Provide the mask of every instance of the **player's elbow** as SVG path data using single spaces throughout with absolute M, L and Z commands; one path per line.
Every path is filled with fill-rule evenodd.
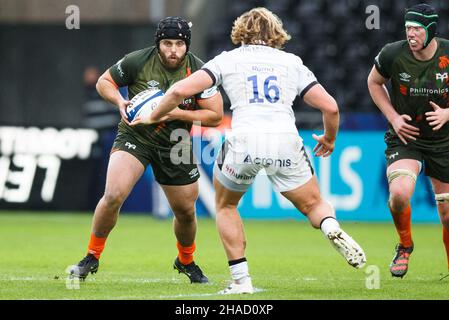
M 109 81 L 102 76 L 97 80 L 96 87 L 96 89 L 100 96 L 104 97 L 104 93 L 106 89 L 110 83 Z
M 102 88 L 101 81 L 102 83 L 102 79 L 101 77 L 97 80 L 96 85 L 96 91 L 101 95 Z
M 377 97 L 379 93 L 383 91 L 382 89 L 383 85 L 374 79 L 373 77 L 369 76 L 367 80 L 367 84 L 368 92 L 370 93 L 371 97 Z
M 335 99 L 331 97 L 330 97 L 323 109 L 322 108 L 323 113 L 334 116 L 338 116 L 339 114 L 339 108 L 337 103 Z
M 371 74 L 370 74 L 367 79 L 367 85 L 368 89 L 372 89 L 376 84 L 375 80 L 374 82 L 372 75 L 371 77 Z
M 208 110 L 207 115 L 203 120 L 203 125 L 207 127 L 216 127 L 220 125 L 222 121 L 223 117 L 223 109 L 221 105 L 220 108 L 207 108 Z
M 372 79 L 371 75 L 372 74 L 368 75 L 367 79 L 367 83 L 366 81 L 368 87 L 370 87 L 371 84 L 372 86 Z
M 213 117 L 211 117 L 209 125 L 211 127 L 216 127 L 220 125 L 222 121 L 223 117 L 223 114 L 221 114 L 215 113 Z
M 220 97 L 218 100 L 217 98 L 215 112 L 213 118 L 213 127 L 219 126 L 222 122 L 224 115 L 223 106 L 223 102 L 220 95 Z
M 171 87 L 167 93 L 171 94 L 172 96 L 178 100 L 184 99 L 188 97 L 189 95 L 187 91 L 187 88 L 183 86 L 174 84 L 176 85 Z
M 371 90 L 375 88 L 378 88 L 383 86 L 385 82 L 385 80 L 373 67 L 373 69 L 368 76 L 367 81 L 367 85 L 369 90 Z

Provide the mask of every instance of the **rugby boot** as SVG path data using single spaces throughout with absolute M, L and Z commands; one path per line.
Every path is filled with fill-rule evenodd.
M 180 274 L 181 273 L 185 274 L 189 278 L 191 283 L 208 283 L 209 281 L 208 279 L 203 273 L 199 266 L 194 263 L 196 262 L 191 262 L 190 264 L 186 265 L 184 265 L 180 262 L 178 257 L 174 260 L 173 268 L 177 270 Z
M 366 257 L 364 252 L 362 248 L 347 234 L 341 229 L 337 230 L 329 233 L 327 236 L 331 243 L 334 247 L 346 260 L 350 265 L 356 268 L 362 268 L 366 262 Z
M 70 275 L 85 280 L 85 279 L 89 273 L 93 274 L 97 272 L 99 267 L 99 261 L 93 254 L 89 254 L 81 260 L 78 264 L 71 267 L 70 271 Z
M 228 287 L 223 290 L 222 290 L 217 293 L 223 295 L 230 294 L 250 294 L 254 293 L 254 289 L 252 285 L 252 282 L 250 277 L 246 277 L 241 283 L 238 283 L 234 281 L 230 283 Z
M 414 246 L 406 247 L 405 247 L 400 243 L 396 245 L 395 251 L 395 255 L 390 265 L 390 271 L 393 277 L 399 277 L 401 278 L 405 276 L 408 270 L 408 266 L 411 253 L 413 252 Z

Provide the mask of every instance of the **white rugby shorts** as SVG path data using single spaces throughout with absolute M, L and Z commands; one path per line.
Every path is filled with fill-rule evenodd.
M 313 169 L 304 148 L 302 140 L 298 134 L 292 133 L 259 133 L 255 134 L 242 134 L 232 136 L 226 139 L 216 160 L 214 167 L 214 175 L 219 182 L 229 190 L 239 192 L 245 192 L 252 184 L 257 174 L 261 171 L 265 173 L 273 185 L 275 191 L 284 192 L 294 190 L 309 181 L 314 173 Z

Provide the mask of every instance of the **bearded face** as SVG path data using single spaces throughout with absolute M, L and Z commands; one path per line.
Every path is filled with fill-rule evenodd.
M 164 66 L 170 69 L 176 69 L 180 67 L 183 62 L 186 55 L 187 48 L 186 44 L 183 40 L 175 39 L 162 39 L 159 44 L 159 55 L 162 62 Z

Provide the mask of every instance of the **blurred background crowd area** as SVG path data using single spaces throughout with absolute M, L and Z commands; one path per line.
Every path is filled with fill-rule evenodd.
M 245 1 L 215 0 L 48 0 L 0 0 L 0 67 L 2 71 L 0 87 L 0 125 L 108 128 L 115 127 L 119 118 L 115 109 L 101 100 L 95 90 L 95 84 L 99 75 L 129 52 L 153 45 L 153 36 L 158 21 L 163 17 L 179 15 L 193 22 L 191 51 L 206 61 L 223 51 L 234 48 L 229 35 L 235 18 L 253 7 L 264 6 L 276 13 L 282 20 L 285 28 L 292 37 L 284 49 L 300 56 L 304 62 L 315 74 L 322 85 L 337 99 L 342 115 L 342 130 L 383 129 L 386 123 L 367 92 L 366 79 L 375 57 L 384 44 L 405 38 L 403 18 L 405 8 L 424 1 L 355 0 L 249 0 Z M 321 124 L 321 114 L 308 107 L 298 98 L 294 104 L 298 127 L 306 129 L 317 129 Z M 445 0 L 425 1 L 436 7 L 440 17 L 438 32 L 441 37 L 448 37 L 449 1 Z M 66 20 L 71 14 L 65 11 L 70 4 L 79 7 L 80 23 L 79 29 L 67 29 Z M 366 9 L 371 5 L 379 7 L 379 29 L 368 29 L 365 24 L 373 12 Z M 226 99 L 226 111 L 230 110 Z

